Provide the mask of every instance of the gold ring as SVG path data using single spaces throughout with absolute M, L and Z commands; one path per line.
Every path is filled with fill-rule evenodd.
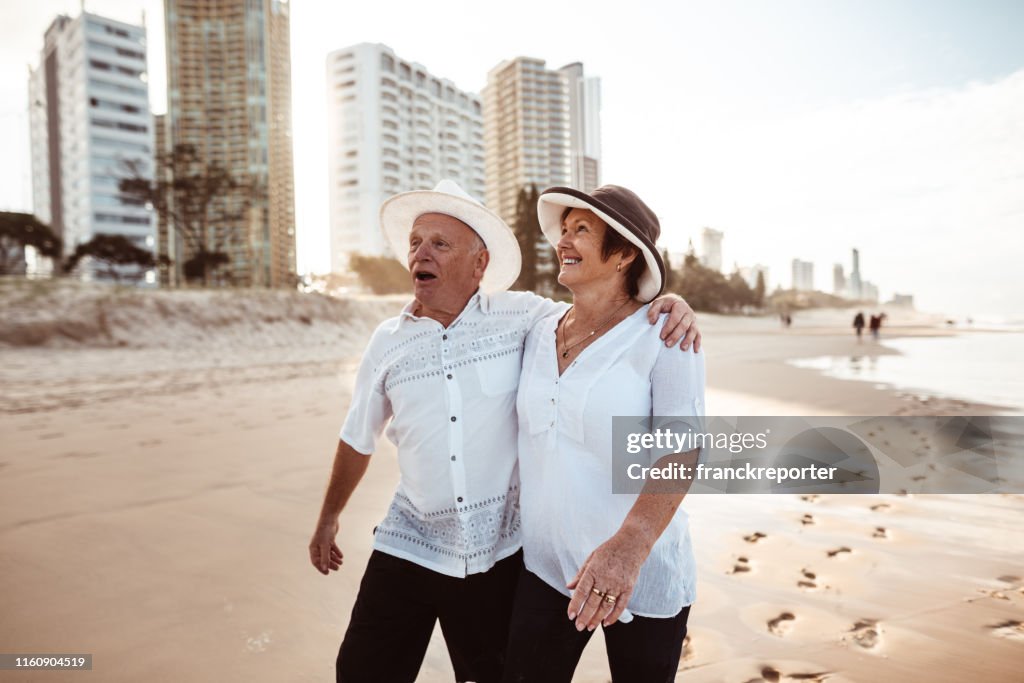
M 605 598 L 606 597 L 606 593 L 598 590 L 595 586 L 593 589 L 592 587 L 592 593 L 593 593 L 601 597 L 601 598 Z
M 603 596 L 603 600 L 608 603 L 610 604 L 614 604 L 616 603 L 618 598 L 615 596 L 607 595 L 607 594 Z

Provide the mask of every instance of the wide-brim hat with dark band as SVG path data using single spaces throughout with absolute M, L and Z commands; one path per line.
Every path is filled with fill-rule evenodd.
M 446 179 L 439 182 L 434 190 L 419 190 L 400 193 L 386 200 L 380 207 L 380 219 L 382 231 L 397 260 L 408 270 L 409 237 L 414 222 L 419 216 L 430 213 L 437 213 L 451 216 L 466 224 L 481 237 L 489 253 L 489 261 L 479 286 L 484 292 L 491 293 L 508 289 L 518 277 L 521 269 L 521 253 L 518 241 L 510 228 L 500 217 L 473 198 L 454 181 Z
M 605 185 L 596 189 L 590 194 L 568 187 L 551 187 L 542 192 L 538 201 L 538 212 L 541 229 L 550 243 L 557 248 L 557 244 L 561 237 L 562 215 L 567 207 L 590 210 L 640 250 L 646 264 L 646 269 L 639 279 L 637 299 L 644 302 L 650 302 L 659 295 L 664 288 L 665 268 L 663 260 L 656 246 L 660 233 L 660 224 L 654 212 L 632 191 L 618 185 Z

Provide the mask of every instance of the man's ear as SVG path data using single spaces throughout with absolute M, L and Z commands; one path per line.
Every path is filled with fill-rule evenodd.
M 476 262 L 474 272 L 474 276 L 478 278 L 482 278 L 489 262 L 489 253 L 487 249 L 481 249 L 476 256 Z

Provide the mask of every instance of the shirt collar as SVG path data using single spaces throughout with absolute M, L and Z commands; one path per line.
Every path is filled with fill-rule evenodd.
M 393 334 L 397 333 L 403 326 L 417 322 L 422 319 L 411 312 L 416 309 L 417 301 L 414 299 L 408 302 L 396 319 L 394 324 L 389 331 Z M 490 297 L 478 289 L 468 301 L 466 305 L 453 322 L 453 324 L 478 305 L 484 314 L 488 314 L 490 310 Z

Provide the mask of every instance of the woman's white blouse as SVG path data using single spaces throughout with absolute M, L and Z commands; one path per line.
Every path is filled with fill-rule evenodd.
M 600 337 L 581 353 L 559 378 L 558 374 L 555 330 L 560 316 L 554 314 L 537 323 L 527 337 L 517 400 L 522 527 L 525 567 L 566 597 L 572 593 L 566 587 L 591 552 L 617 532 L 637 498 L 636 494 L 612 494 L 612 420 L 613 416 L 668 415 L 704 415 L 705 355 L 666 347 L 659 337 L 662 324 L 649 325 L 646 305 Z M 695 599 L 695 566 L 686 513 L 681 506 L 643 565 L 622 621 L 630 621 L 631 613 L 646 617 L 672 617 Z

